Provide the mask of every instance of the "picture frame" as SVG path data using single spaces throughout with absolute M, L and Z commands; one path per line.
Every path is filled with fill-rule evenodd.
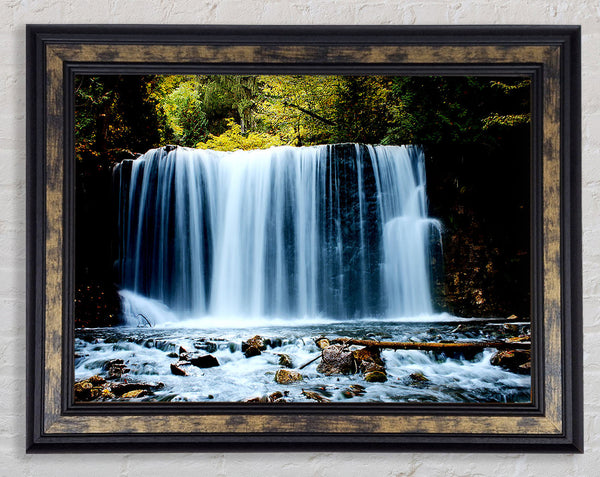
M 580 157 L 580 28 L 576 26 L 290 26 L 27 25 L 27 452 L 123 451 L 290 451 L 294 450 L 383 451 L 438 451 L 583 452 Z M 289 403 L 284 406 L 242 403 L 130 403 L 92 403 L 81 406 L 74 402 L 73 344 L 75 207 L 74 180 L 73 83 L 76 74 L 145 74 L 166 72 L 215 74 L 252 73 L 304 73 L 430 75 L 526 75 L 532 82 L 531 219 L 531 309 L 533 369 L 531 404 L 334 404 Z

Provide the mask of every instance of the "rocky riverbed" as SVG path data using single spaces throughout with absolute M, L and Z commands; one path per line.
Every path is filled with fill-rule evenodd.
M 274 403 L 297 402 L 528 402 L 531 388 L 529 351 L 500 351 L 487 347 L 478 352 L 398 350 L 334 342 L 341 337 L 359 340 L 418 343 L 479 342 L 528 339 L 530 325 L 526 322 L 448 320 L 444 322 L 384 322 L 364 321 L 290 326 L 262 326 L 249 328 L 136 328 L 128 327 L 77 329 L 75 335 L 75 397 L 77 401 L 128 401 L 255 402 Z

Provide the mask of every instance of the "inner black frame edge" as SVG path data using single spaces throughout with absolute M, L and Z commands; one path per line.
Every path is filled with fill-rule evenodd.
M 283 415 L 295 412 L 311 415 L 335 414 L 388 415 L 418 414 L 445 415 L 512 415 L 543 416 L 543 370 L 532 374 L 532 399 L 530 403 L 347 403 L 331 403 L 324 406 L 311 403 L 291 403 L 281 406 L 233 402 L 197 403 L 75 403 L 73 396 L 74 372 L 74 336 L 73 319 L 75 227 L 73 137 L 74 124 L 73 85 L 75 75 L 144 74 L 287 74 L 403 75 L 426 76 L 434 73 L 440 76 L 527 76 L 532 79 L 532 111 L 536 105 L 540 108 L 539 120 L 532 124 L 532 152 L 530 172 L 531 192 L 542 188 L 541 165 L 541 98 L 543 94 L 541 86 L 541 66 L 536 64 L 471 65 L 467 64 L 438 65 L 392 64 L 309 64 L 260 64 L 188 65 L 156 64 L 152 65 L 87 63 L 65 62 L 65 134 L 64 143 L 65 197 L 64 201 L 65 219 L 65 265 L 63 335 L 62 409 L 64 415 L 123 415 L 182 414 Z M 543 275 L 541 256 L 541 241 L 533 235 L 541 235 L 541 211 L 542 201 L 533 199 L 530 207 L 532 240 L 530 265 L 532 290 L 531 321 L 536 322 L 538 336 L 534 341 L 542 340 L 541 327 L 543 318 L 538 310 L 542 310 L 541 304 L 533 303 L 533 296 L 540 297 L 544 280 L 535 280 Z M 543 358 L 543 346 L 532 345 L 537 369 Z

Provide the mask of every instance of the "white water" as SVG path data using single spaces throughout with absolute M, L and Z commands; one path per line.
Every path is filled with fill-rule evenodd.
M 195 317 L 209 317 L 214 321 L 237 318 L 316 319 L 396 318 L 432 315 L 430 243 L 440 243 L 440 223 L 428 217 L 423 152 L 416 147 L 339 145 L 298 148 L 287 147 L 228 153 L 180 148 L 167 153 L 162 149 L 152 150 L 130 164 L 118 166 L 115 176 L 119 193 L 120 257 L 117 263 L 123 289 L 124 315 L 129 325 L 136 325 L 141 313 L 154 324 Z M 161 302 L 177 314 L 160 309 Z
M 456 323 L 436 323 L 432 330 L 430 323 L 400 322 L 365 322 L 358 320 L 333 323 L 296 326 L 282 326 L 278 323 L 265 325 L 256 322 L 249 328 L 246 323 L 240 322 L 241 327 L 187 328 L 185 322 L 174 328 L 118 328 L 77 330 L 75 345 L 75 380 L 85 379 L 95 374 L 105 375 L 105 362 L 114 359 L 122 359 L 129 370 L 124 377 L 130 383 L 163 383 L 164 387 L 153 395 L 141 399 L 155 402 L 164 400 L 201 402 L 216 401 L 238 401 L 268 395 L 276 391 L 287 392 L 286 401 L 311 402 L 302 394 L 302 390 L 315 391 L 332 401 L 353 402 L 530 402 L 530 376 L 512 373 L 489 363 L 493 349 L 486 350 L 471 359 L 455 359 L 420 351 L 382 350 L 388 378 L 386 383 L 367 383 L 361 374 L 326 376 L 316 371 L 319 360 L 300 370 L 304 380 L 288 385 L 275 383 L 274 374 L 280 367 L 278 353 L 286 353 L 296 368 L 316 357 L 320 352 L 313 340 L 326 329 L 328 336 L 370 337 L 374 339 L 395 341 L 472 340 L 474 336 L 456 331 Z M 184 366 L 188 376 L 174 376 L 169 366 L 179 360 L 168 353 L 177 353 L 181 345 L 187 350 L 201 354 L 209 353 L 218 359 L 220 366 L 206 369 Z M 259 356 L 246 359 L 241 351 L 241 342 L 258 333 L 275 343 Z M 481 323 L 473 328 L 483 338 L 485 334 L 501 333 L 503 327 Z M 351 385 L 362 385 L 365 389 L 365 394 L 349 398 L 343 394 Z M 411 373 L 422 373 L 429 380 L 419 385 L 410 378 Z M 529 324 L 520 324 L 521 328 L 528 328 Z

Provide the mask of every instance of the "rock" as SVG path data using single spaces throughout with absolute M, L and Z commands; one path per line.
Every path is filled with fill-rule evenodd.
M 115 399 L 116 396 L 110 391 L 110 388 L 103 388 L 99 397 L 100 400 L 105 401 Z
M 207 355 L 200 356 L 190 359 L 191 364 L 200 368 L 209 368 L 219 366 L 220 364 L 216 357 L 213 356 L 209 354 Z
M 280 366 L 284 366 L 286 368 L 293 368 L 293 365 L 292 360 L 289 355 L 282 353 L 278 354 L 279 358 L 278 362 Z
M 419 384 L 424 383 L 430 381 L 422 372 L 415 372 L 409 375 L 410 380 L 411 378 L 412 384 Z
M 349 386 L 349 388 L 343 391 L 342 390 L 342 395 L 346 398 L 350 398 L 363 395 L 366 391 L 364 386 L 354 384 Z
M 383 361 L 380 356 L 380 350 L 375 347 L 367 347 L 352 351 L 352 355 L 355 361 L 358 370 L 363 373 L 368 373 L 374 371 L 380 371 L 385 373 L 385 366 Z
M 178 358 L 179 356 L 178 354 L 174 352 L 171 352 L 167 354 L 167 357 L 172 358 Z
M 264 339 L 259 335 L 255 335 L 255 336 L 242 343 L 242 352 L 245 352 L 248 348 L 253 347 L 257 348 L 260 352 L 266 349 L 266 345 L 270 342 Z
M 101 397 L 106 385 L 106 379 L 96 375 L 84 380 L 74 383 L 74 396 L 76 401 L 90 401 Z
M 336 345 L 331 345 L 323 349 L 321 362 L 317 367 L 317 372 L 328 375 L 337 374 L 349 374 L 357 372 L 352 352 L 342 345 L 338 344 Z
M 148 391 L 144 389 L 137 389 L 125 393 L 120 397 L 127 398 L 135 398 L 142 397 L 148 394 Z
M 171 364 L 170 366 L 171 372 L 172 374 L 180 376 L 187 376 L 187 372 L 176 364 Z
M 91 385 L 97 386 L 102 385 L 106 383 L 106 380 L 103 378 L 97 375 L 95 375 L 89 378 L 88 377 L 88 381 L 93 384 Z
M 243 352 L 246 358 L 249 358 L 260 355 L 262 354 L 259 348 L 258 348 L 254 346 L 249 346 L 251 347 L 246 347 L 246 348 Z
M 318 393 L 312 391 L 308 391 L 302 390 L 302 394 L 309 399 L 316 400 L 314 401 L 321 402 L 330 402 L 330 400 L 324 397 Z
M 387 381 L 387 377 L 385 373 L 381 371 L 372 371 L 367 373 L 366 373 L 364 377 L 367 382 L 383 382 Z
M 275 381 L 280 384 L 288 384 L 299 381 L 303 380 L 303 376 L 296 371 L 291 370 L 287 369 L 278 369 L 275 375 Z
M 120 379 L 122 375 L 130 371 L 131 370 L 125 366 L 123 359 L 114 359 L 104 363 L 103 370 L 107 370 L 108 378 L 111 379 Z
M 84 381 L 76 382 L 74 386 L 74 396 L 76 401 L 89 401 L 93 399 L 92 391 L 93 385 L 89 381 L 85 380 Z
M 194 347 L 199 350 L 203 350 L 207 352 L 208 353 L 213 353 L 217 351 L 218 347 L 217 343 L 216 343 L 212 341 L 207 341 L 204 339 L 194 343 Z
M 114 383 L 110 385 L 111 392 L 118 396 L 122 396 L 130 391 L 144 389 L 142 390 L 151 391 L 158 390 L 163 388 L 164 384 L 160 382 L 156 384 L 142 383 Z
M 492 365 L 499 366 L 514 373 L 525 374 L 529 374 L 531 367 L 531 359 L 530 350 L 504 350 L 498 352 L 491 357 L 490 362 Z
M 267 400 L 269 401 L 267 402 L 282 402 L 281 400 L 283 399 L 284 395 L 282 392 L 278 391 L 276 391 L 268 396 Z
M 513 314 L 512 314 L 505 319 L 510 320 L 516 320 L 518 319 L 517 315 Z
M 324 349 L 329 346 L 330 346 L 330 342 L 327 338 L 321 337 L 322 338 L 317 338 L 315 341 L 315 343 L 319 349 Z
M 262 351 L 266 349 L 267 344 L 269 344 L 269 340 L 264 340 L 261 336 L 257 335 L 253 337 L 242 343 L 241 349 L 247 359 L 248 358 L 260 355 Z
M 523 335 L 521 336 L 509 338 L 506 340 L 509 342 L 530 342 L 531 340 L 531 336 L 529 335 Z

